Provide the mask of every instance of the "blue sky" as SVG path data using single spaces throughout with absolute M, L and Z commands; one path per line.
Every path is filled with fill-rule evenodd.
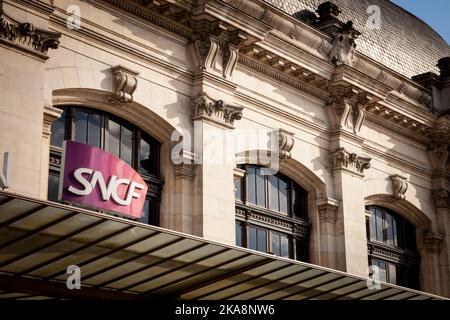
M 393 2 L 412 13 L 424 21 L 431 26 L 435 30 L 450 44 L 450 0 L 390 0 Z

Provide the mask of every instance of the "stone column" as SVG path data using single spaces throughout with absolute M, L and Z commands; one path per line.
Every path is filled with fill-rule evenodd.
M 361 156 L 347 150 L 346 148 L 340 147 L 331 153 L 333 177 L 336 196 L 340 203 L 336 224 L 336 238 L 337 268 L 350 273 L 362 276 L 367 276 L 368 270 L 368 260 L 365 215 L 364 188 L 363 178 L 364 176 L 364 170 L 370 167 L 370 158 Z
M 205 238 L 231 244 L 235 244 L 235 197 L 234 193 L 235 185 L 234 177 L 235 169 L 235 155 L 233 151 L 232 136 L 234 121 L 241 118 L 243 108 L 226 104 L 221 100 L 214 100 L 204 92 L 193 98 L 194 142 L 194 150 L 196 162 L 195 175 L 195 209 L 197 220 L 195 224 L 195 234 L 199 234 Z

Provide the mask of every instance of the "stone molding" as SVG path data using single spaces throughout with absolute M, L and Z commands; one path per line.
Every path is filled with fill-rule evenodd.
M 424 242 L 426 250 L 432 253 L 439 253 L 441 250 L 441 244 L 443 239 L 443 235 L 439 233 L 433 232 L 429 232 L 424 235 Z
M 368 106 L 376 103 L 379 99 L 357 88 L 352 86 L 337 85 L 329 88 L 330 96 L 328 100 L 328 106 L 331 114 L 332 124 L 332 130 L 337 130 L 346 128 L 350 130 L 350 117 L 351 119 L 351 128 L 354 134 L 359 134 L 366 116 L 366 110 Z
M 44 106 L 43 121 L 43 129 L 42 134 L 44 139 L 48 139 L 50 137 L 51 133 L 51 127 L 52 123 L 60 117 L 62 113 L 62 110 L 51 106 L 46 105 Z
M 436 209 L 437 208 L 450 208 L 450 195 L 449 191 L 443 188 L 440 189 L 436 190 L 435 189 L 432 193 Z
M 319 218 L 321 223 L 330 223 L 334 224 L 336 222 L 337 218 L 337 214 L 340 204 L 340 202 L 336 200 L 332 199 L 327 199 L 324 203 L 319 203 L 318 208 Z
M 115 104 L 119 104 L 133 102 L 133 94 L 137 87 L 137 77 L 139 73 L 125 67 L 121 65 L 116 65 L 118 66 L 111 67 L 113 78 L 113 82 L 114 92 L 109 98 L 110 102 Z
M 331 153 L 331 165 L 333 171 L 338 170 L 345 170 L 358 175 L 362 177 L 364 176 L 364 170 L 369 169 L 370 165 L 371 158 L 363 156 L 360 156 L 355 153 L 349 153 L 346 149 L 341 147 L 332 152 Z
M 192 99 L 193 107 L 193 120 L 206 119 L 225 126 L 229 128 L 234 128 L 234 121 L 242 118 L 243 107 L 238 106 L 228 105 L 222 100 L 214 100 L 205 93 L 201 93 Z
M 22 23 L 10 17 L 4 13 L 0 11 L 0 42 L 9 46 L 31 54 L 43 60 L 47 60 L 49 58 L 47 55 L 49 49 L 57 49 L 59 46 L 59 39 L 61 35 L 60 33 L 44 30 L 36 27 L 32 24 L 27 22 Z
M 396 200 L 405 200 L 405 194 L 408 188 L 407 178 L 398 174 L 392 174 L 394 175 L 390 175 L 391 185 L 392 183 L 393 194 L 393 198 Z

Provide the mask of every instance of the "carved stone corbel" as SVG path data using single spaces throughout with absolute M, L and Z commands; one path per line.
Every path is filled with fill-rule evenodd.
M 7 45 L 29 53 L 43 60 L 47 60 L 48 58 L 47 53 L 49 49 L 57 49 L 59 46 L 59 39 L 61 34 L 56 32 L 48 31 L 37 28 L 32 23 L 22 23 L 10 17 L 3 12 L 0 11 L 0 42 Z
M 434 170 L 445 170 L 448 164 L 450 157 L 449 147 L 450 143 L 450 116 L 443 116 L 438 118 L 434 128 L 433 128 L 429 134 L 429 137 L 431 140 L 429 151 L 432 166 Z
M 340 85 L 330 88 L 330 92 L 331 94 L 328 103 L 330 110 L 331 118 L 334 129 L 338 130 L 344 128 L 348 126 L 348 121 L 352 110 L 352 106 L 357 102 L 358 96 L 358 91 L 353 86 L 345 87 Z
M 279 157 L 282 159 L 287 159 L 291 158 L 291 153 L 289 152 L 293 149 L 294 143 L 293 133 L 283 129 L 279 129 L 278 131 L 279 143 Z
M 394 174 L 389 176 L 392 184 L 393 194 L 393 198 L 397 200 L 404 200 L 406 191 L 407 191 L 408 185 L 406 177 L 396 174 Z
M 230 39 L 224 49 L 223 68 L 223 78 L 231 78 L 234 71 L 238 61 L 239 55 L 239 51 L 242 46 L 247 38 L 241 31 L 237 30 L 230 35 Z
M 120 65 L 118 65 L 111 68 L 113 76 L 113 84 L 114 92 L 109 98 L 110 102 L 117 104 L 133 102 L 133 94 L 137 87 L 137 78 L 136 78 L 139 73 Z
M 436 209 L 437 208 L 450 208 L 450 194 L 447 189 L 442 188 L 441 189 L 435 190 L 432 193 Z
M 353 128 L 353 132 L 358 135 L 360 131 L 364 122 L 366 114 L 366 110 L 369 105 L 373 104 L 379 100 L 366 93 L 362 93 L 358 95 L 358 98 L 356 102 L 353 106 L 352 108 Z
M 365 170 L 370 168 L 370 164 L 371 158 L 363 156 L 359 156 L 355 153 L 351 153 L 343 148 L 339 148 L 329 154 L 331 155 L 331 165 L 333 170 L 345 170 L 358 175 L 363 176 Z
M 204 119 L 212 120 L 214 122 L 225 126 L 229 128 L 234 128 L 234 121 L 242 119 L 242 113 L 243 107 L 228 105 L 222 100 L 214 100 L 205 93 L 202 93 L 192 99 L 193 107 L 193 120 Z

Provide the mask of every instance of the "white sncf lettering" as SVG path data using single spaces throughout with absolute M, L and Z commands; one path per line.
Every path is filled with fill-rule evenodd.
M 112 198 L 113 201 L 120 205 L 126 206 L 130 204 L 133 198 L 139 199 L 141 195 L 134 190 L 142 190 L 146 187 L 139 183 L 112 175 L 109 180 L 107 185 L 101 172 L 86 168 L 80 168 L 74 171 L 74 178 L 81 184 L 83 188 L 79 189 L 72 186 L 68 186 L 68 191 L 76 195 L 85 196 L 89 195 L 95 188 L 97 184 L 100 190 L 102 200 L 108 201 Z M 126 185 L 128 188 L 125 199 L 121 199 L 117 193 L 119 185 Z M 90 176 L 90 181 L 83 176 L 84 173 Z

